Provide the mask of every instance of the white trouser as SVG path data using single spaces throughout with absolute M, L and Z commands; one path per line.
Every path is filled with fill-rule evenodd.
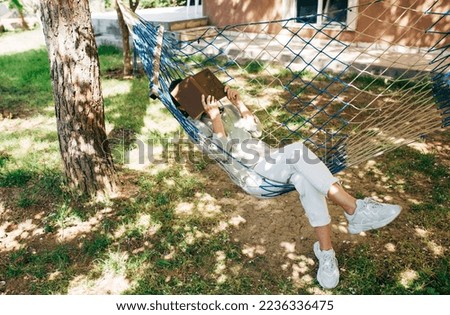
M 300 142 L 298 142 L 283 147 L 272 153 L 254 166 L 254 170 L 261 175 L 269 179 L 276 181 L 290 183 L 294 185 L 300 196 L 300 200 L 305 210 L 311 226 L 316 227 L 327 225 L 331 222 L 326 201 L 326 196 L 332 184 L 336 183 L 338 179 L 334 177 L 325 165 L 316 155 Z

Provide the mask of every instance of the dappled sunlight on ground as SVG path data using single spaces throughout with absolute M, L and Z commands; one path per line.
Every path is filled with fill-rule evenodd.
M 436 244 L 436 242 L 432 241 L 428 241 L 427 243 L 428 247 L 435 256 L 444 256 L 444 254 L 445 250 L 443 246 Z
M 163 171 L 170 169 L 171 167 L 169 164 L 165 163 L 161 163 L 159 164 L 153 164 L 147 169 L 144 170 L 147 172 L 148 172 L 148 174 L 153 176 Z M 128 168 L 132 169 L 134 168 L 130 167 Z
M 196 193 L 195 198 L 196 198 L 195 202 L 187 203 L 189 202 L 182 202 L 178 204 L 175 210 L 175 213 L 181 216 L 199 216 L 205 218 L 212 218 L 222 214 L 221 206 L 217 204 L 217 200 L 208 193 Z
M 251 107 L 252 105 L 256 105 L 255 109 L 257 108 L 258 111 L 262 110 L 266 110 L 272 106 L 273 106 L 276 95 L 282 94 L 281 93 L 280 89 L 277 89 L 269 87 L 260 87 L 264 89 L 264 96 L 260 97 L 258 97 L 256 101 L 255 98 L 250 95 L 248 95 L 244 96 L 244 103 L 249 105 Z
M 0 148 L 6 152 L 8 156 L 12 157 L 26 164 L 27 161 L 38 159 L 39 166 L 47 166 L 52 167 L 59 166 L 60 160 L 59 155 L 47 154 L 58 150 L 58 145 L 56 129 L 56 122 L 54 118 L 37 115 L 32 118 L 22 119 L 23 118 L 9 119 L 5 119 L 0 122 Z M 48 155 L 44 157 L 40 155 Z
M 215 254 L 216 261 L 215 268 L 214 272 L 217 278 L 216 282 L 220 284 L 223 283 L 227 280 L 227 276 L 225 275 L 225 271 L 227 267 L 226 264 L 226 255 L 224 251 L 217 251 Z
M 143 137 L 139 137 L 130 150 L 120 151 L 120 160 L 125 162 L 124 167 L 132 170 L 148 172 L 152 175 L 154 175 L 163 170 L 170 168 L 172 163 L 183 165 L 190 163 L 193 157 L 188 156 L 188 152 L 194 156 L 200 154 L 200 150 L 196 147 L 192 146 L 184 145 L 184 142 L 178 146 L 178 145 L 172 141 L 177 141 L 174 139 L 168 139 L 172 142 L 168 143 L 162 144 L 155 140 L 147 141 Z
M 150 214 L 139 213 L 135 219 L 125 223 L 119 225 L 117 229 L 112 233 L 115 239 L 119 240 L 132 230 L 146 236 L 151 237 L 157 234 L 157 233 L 162 227 L 160 223 L 154 221 Z
M 450 150 L 450 144 L 441 142 L 439 141 L 434 141 L 432 142 L 414 142 L 408 145 L 409 147 L 414 149 L 424 154 L 428 154 L 436 152 L 445 152 L 445 151 L 449 152 Z
M 47 214 L 44 210 L 35 214 L 32 219 L 24 219 L 22 221 L 10 212 L 2 211 L 2 221 L 0 227 L 0 252 L 7 252 L 27 247 L 30 242 L 37 239 L 41 240 L 50 238 L 57 242 L 70 242 L 81 238 L 97 230 L 103 219 L 107 216 L 111 215 L 112 208 L 106 207 L 93 215 L 83 220 L 75 216 L 68 214 L 57 221 L 55 232 L 49 235 L 45 230 L 45 225 L 48 220 Z M 4 207 L 3 202 L 0 206 Z M 69 213 L 71 209 L 68 210 Z
M 68 295 L 103 295 L 108 294 L 115 295 L 120 294 L 127 290 L 131 287 L 130 281 L 123 275 L 119 275 L 112 273 L 105 273 L 99 278 L 94 280 L 90 279 L 86 276 L 80 275 L 75 278 L 70 282 L 68 290 Z
M 296 243 L 294 242 L 282 242 L 281 241 L 280 246 L 284 249 L 285 253 L 291 254 L 295 252 Z
M 188 197 L 179 200 L 173 204 L 173 213 L 177 223 L 172 226 L 165 226 L 152 215 L 153 208 L 144 208 L 126 219 L 116 216 L 116 212 L 122 210 L 120 205 L 103 206 L 82 219 L 68 216 L 55 231 L 47 236 L 60 243 L 70 243 L 83 240 L 79 245 L 82 250 L 82 242 L 91 235 L 102 231 L 102 225 L 106 219 L 118 220 L 110 233 L 114 246 L 109 247 L 108 253 L 89 263 L 89 268 L 94 271 L 74 275 L 67 290 L 69 294 L 119 294 L 133 289 L 136 284 L 135 279 L 125 272 L 130 255 L 145 255 L 150 251 L 154 251 L 157 245 L 153 240 L 165 242 L 170 233 L 166 235 L 160 234 L 163 229 L 170 229 L 175 233 L 180 232 L 182 236 L 176 244 L 167 245 L 165 250 L 159 253 L 159 263 L 163 266 L 178 263 L 189 249 L 224 232 L 230 235 L 233 242 L 238 245 L 239 251 L 245 261 L 263 260 L 263 267 L 272 272 L 279 272 L 295 289 L 312 294 L 329 294 L 334 292 L 321 289 L 316 282 L 317 262 L 312 249 L 315 238 L 314 230 L 310 227 L 296 192 L 274 199 L 257 199 L 242 192 L 229 181 L 227 175 L 214 165 L 208 165 L 206 170 L 195 174 L 208 185 Z M 371 233 L 362 233 L 358 235 L 349 235 L 347 228 L 347 222 L 340 208 L 330 204 L 333 239 L 338 259 L 342 253 L 340 249 L 353 247 L 359 244 L 370 244 L 374 240 Z M 205 273 L 206 278 L 220 285 L 225 285 L 240 275 L 244 267 L 242 262 L 228 258 L 226 250 L 217 250 L 212 253 L 212 269 Z M 158 178 L 162 193 L 163 189 L 176 191 L 181 179 L 187 178 L 193 174 L 188 165 L 180 166 L 178 177 L 162 176 L 160 172 L 171 170 L 175 165 L 167 164 L 152 164 L 136 173 Z M 342 181 L 351 190 L 357 188 L 380 201 L 397 200 L 382 186 L 375 186 L 377 191 L 371 191 L 361 184 L 362 179 L 358 176 L 358 168 L 339 174 Z M 41 237 L 34 231 L 42 231 L 42 219 L 45 213 L 35 219 L 39 221 L 24 220 L 22 225 L 18 224 L 13 233 L 7 236 L 18 238 L 20 241 L 7 240 L 11 247 L 8 251 L 16 250 L 22 241 L 27 242 L 30 238 Z M 412 233 L 423 240 L 424 245 L 435 257 L 443 257 L 446 252 L 444 246 L 432 239 L 433 235 L 429 230 L 416 226 Z M 405 288 L 410 288 L 417 279 L 417 272 L 407 269 L 396 274 L 399 283 Z M 124 251 L 110 252 L 111 248 L 133 239 L 133 234 L 145 238 L 145 242 L 136 242 Z M 397 243 L 393 241 L 385 241 L 382 245 L 382 255 L 398 253 Z M 143 278 L 154 266 L 144 262 L 138 272 Z M 205 226 L 196 226 L 183 223 L 194 219 L 209 220 Z M 61 278 L 61 271 L 57 270 L 48 274 L 48 280 L 57 281 Z M 0 202 L 0 215 L 11 214 L 4 202 Z M 177 275 L 168 272 L 167 284 L 171 282 Z M 0 229 L 0 238 L 9 227 L 2 225 Z M 145 197 L 147 191 L 143 190 L 134 196 Z M 370 171 L 377 168 L 376 164 L 370 163 Z M 382 230 L 378 235 L 389 235 L 388 231 Z M 131 171 L 125 178 L 136 178 Z M 377 181 L 383 182 L 381 169 Z M 345 276 L 349 266 L 341 272 Z
M 23 119 L 19 118 L 13 119 L 2 119 L 0 126 L 0 133 L 11 133 L 18 132 L 22 133 L 28 131 L 36 131 L 36 129 L 48 132 L 56 132 L 56 121 L 54 117 L 49 117 L 40 115 L 36 115 L 31 118 Z
M 155 165 L 152 163 L 156 160 L 162 160 L 163 147 L 159 145 L 154 146 L 149 144 L 145 142 L 140 142 L 138 146 L 135 148 L 125 152 L 126 156 L 125 159 L 126 163 L 126 167 L 133 170 L 144 170 L 150 166 Z
M 420 237 L 423 238 L 427 237 L 429 234 L 429 232 L 421 228 L 417 227 L 415 229 L 416 234 L 415 232 L 415 234 Z
M 123 94 L 127 94 L 131 92 L 132 85 L 132 81 L 126 81 L 114 79 L 103 79 L 102 82 L 102 89 L 103 97 L 110 97 Z
M 242 216 L 238 215 L 237 216 L 231 217 L 229 221 L 228 221 L 230 225 L 234 227 L 234 228 L 238 228 L 240 226 L 238 225 L 245 224 L 246 222 L 246 221 Z
M 102 221 L 105 217 L 110 216 L 113 210 L 109 206 L 99 211 L 89 218 L 82 220 L 76 217 L 70 216 L 65 220 L 61 223 L 61 227 L 57 229 L 56 234 L 58 240 L 63 241 L 70 241 L 78 238 L 83 235 L 91 233 L 97 230 L 101 224 Z
M 183 202 L 179 204 L 178 204 L 175 210 L 175 213 L 179 215 L 184 215 L 188 216 L 189 215 L 193 215 L 194 211 L 195 205 L 194 203 Z
M 96 277 L 81 275 L 76 277 L 69 283 L 68 294 L 78 295 L 89 294 L 120 294 L 131 288 L 131 284 L 125 275 L 126 271 L 126 265 L 129 255 L 127 252 L 115 252 L 109 252 L 106 258 L 96 261 L 96 265 L 94 267 L 94 271 L 99 271 L 100 275 Z
M 316 282 L 317 262 L 311 247 L 315 240 L 314 230 L 310 227 L 296 192 L 273 199 L 257 199 L 244 193 L 230 182 L 226 174 L 215 165 L 206 164 L 207 169 L 195 174 L 188 163 L 177 167 L 177 177 L 161 176 L 175 167 L 173 163 L 147 163 L 142 166 L 138 158 L 133 157 L 138 150 L 130 153 L 130 163 L 124 167 L 132 170 L 135 163 L 138 172 L 128 172 L 124 178 L 130 190 L 129 181 L 143 175 L 158 178 L 156 191 L 177 191 L 181 180 L 194 176 L 207 185 L 173 204 L 173 213 L 178 223 L 170 227 L 171 231 L 183 234 L 178 243 L 170 245 L 160 253 L 159 263 L 163 266 L 177 264 L 191 247 L 211 239 L 224 232 L 230 235 L 233 242 L 237 244 L 244 261 L 262 260 L 264 268 L 281 275 L 297 290 L 311 294 L 329 294 L 334 292 L 321 289 Z M 158 245 L 153 240 L 167 241 L 160 231 L 169 228 L 153 217 L 152 208 L 144 208 L 126 219 L 115 216 L 122 206 L 104 206 L 82 218 L 69 215 L 59 223 L 52 234 L 43 233 L 43 219 L 47 214 L 43 213 L 31 220 L 20 221 L 12 231 L 9 224 L 0 226 L 0 239 L 7 240 L 9 247 L 1 250 L 11 252 L 26 246 L 27 242 L 40 237 L 62 244 L 78 242 L 78 249 L 83 250 L 83 244 L 91 235 L 101 232 L 105 219 L 118 220 L 110 232 L 113 244 L 105 255 L 88 263 L 91 272 L 82 272 L 74 275 L 67 290 L 68 294 L 119 294 L 133 289 L 136 279 L 125 272 L 130 255 L 145 255 Z M 382 202 L 397 202 L 399 198 L 388 185 L 393 183 L 373 161 L 369 161 L 366 165 L 347 170 L 339 175 L 344 187 L 350 191 L 355 190 Z M 371 233 L 362 233 L 358 235 L 349 235 L 347 228 L 347 222 L 341 209 L 331 204 L 333 242 L 339 259 L 343 249 L 374 241 Z M 244 263 L 228 258 L 225 250 L 215 250 L 211 269 L 204 276 L 218 285 L 226 285 L 241 274 Z M 423 245 L 434 257 L 445 257 L 446 249 L 442 244 L 433 239 L 433 235 L 429 230 L 416 226 L 412 232 L 423 241 Z M 417 272 L 407 269 L 396 274 L 399 283 L 405 288 L 411 288 L 417 278 Z M 144 242 L 137 242 L 122 252 L 109 252 L 113 247 L 128 241 L 134 242 L 134 235 L 145 238 Z M 382 251 L 387 254 L 398 254 L 398 243 L 390 241 L 382 243 Z M 136 272 L 142 277 L 155 266 L 144 262 Z M 183 223 L 193 219 L 209 220 L 206 226 L 193 226 Z M 49 281 L 60 281 L 62 270 L 57 270 L 48 274 Z M 0 215 L 10 215 L 6 202 L 0 202 Z M 133 193 L 132 198 L 145 197 L 148 192 L 144 190 Z M 407 183 L 400 178 L 394 180 L 398 188 Z M 174 279 L 175 275 L 168 273 L 167 284 Z M 415 203 L 406 196 L 402 196 L 405 202 Z M 371 175 L 372 183 L 367 177 L 368 171 Z M 341 272 L 346 275 L 348 267 Z M 160 146 L 159 157 L 163 154 Z M 5 239 L 5 230 L 9 235 Z
M 332 224 L 331 226 L 333 230 L 338 231 L 345 234 L 349 234 L 347 226 L 347 222 L 346 221 L 342 221 L 338 224 Z
M 51 118 L 54 118 L 55 114 L 55 108 L 54 104 L 52 104 L 48 106 L 43 108 L 42 111 L 42 113 Z
M 208 218 L 214 217 L 219 214 L 221 214 L 221 206 L 217 204 L 216 199 L 207 193 L 202 193 L 204 194 L 197 193 L 195 197 L 198 201 L 197 208 L 198 213 L 202 216 Z
M 0 214 L 2 217 L 7 215 L 9 213 L 9 209 L 8 211 L 7 209 L 4 202 L 2 201 L 0 201 Z
M 213 230 L 214 233 L 219 233 L 223 231 L 225 231 L 230 227 L 238 228 L 241 224 L 245 224 L 246 222 L 246 220 L 242 217 L 239 215 L 238 215 L 230 218 L 227 222 L 223 221 L 221 221 L 217 224 Z
M 1 222 L 0 229 L 0 252 L 6 252 L 10 251 L 17 250 L 24 247 L 27 241 L 33 238 L 45 235 L 43 228 L 41 228 L 31 219 L 27 219 L 22 222 L 18 223 L 9 221 L 5 221 Z
M 392 243 L 388 243 L 385 245 L 385 249 L 389 252 L 395 252 L 396 250 L 396 245 Z
M 151 215 L 147 214 L 139 214 L 136 220 L 135 227 L 133 227 L 143 232 L 143 235 L 151 237 L 152 236 L 156 235 L 157 233 L 161 228 L 162 227 L 160 223 L 157 223 L 153 221 Z
M 414 281 L 418 279 L 419 277 L 418 273 L 416 271 L 409 269 L 406 270 L 401 272 L 399 276 L 399 281 L 402 286 L 406 288 L 410 287 Z
M 291 272 L 290 278 L 293 283 L 295 287 L 300 288 L 306 287 L 312 284 L 314 279 L 311 273 L 316 267 L 316 265 L 313 259 L 302 254 L 298 254 L 298 252 L 296 249 L 296 242 L 281 242 L 280 246 L 284 251 L 283 256 L 285 262 L 281 265 L 281 269 L 287 272 Z
M 238 276 L 242 270 L 243 266 L 241 264 L 234 262 L 227 258 L 225 251 L 220 250 L 216 251 L 214 256 L 215 260 L 214 268 L 213 273 L 211 276 L 216 282 L 218 284 L 223 284 L 227 282 L 231 278 Z
M 205 238 L 209 238 L 210 236 L 210 235 L 199 230 L 191 231 L 188 230 L 185 236 L 185 238 L 184 240 L 187 245 L 192 245 L 197 241 Z
M 310 287 L 306 288 L 306 290 L 309 294 L 318 295 L 330 295 L 334 292 L 331 290 L 324 290 L 317 286 L 313 286 L 315 287 Z
M 418 237 L 422 238 L 425 243 L 426 243 L 427 247 L 431 252 L 434 256 L 443 257 L 445 253 L 445 252 L 449 250 L 449 248 L 446 249 L 445 247 L 440 245 L 436 243 L 436 241 L 430 239 L 431 235 L 433 234 L 428 231 L 418 227 L 415 228 L 415 233 Z
M 250 258 L 254 258 L 258 255 L 262 255 L 266 253 L 267 249 L 262 245 L 252 245 L 244 244 L 243 246 L 242 253 L 248 257 Z
M 161 135 L 168 134 L 178 131 L 180 128 L 178 123 L 174 118 L 169 116 L 164 106 L 160 102 L 156 102 L 147 107 L 146 113 L 143 119 L 144 121 L 144 127 L 140 131 L 141 134 L 148 134 L 152 132 L 157 132 Z

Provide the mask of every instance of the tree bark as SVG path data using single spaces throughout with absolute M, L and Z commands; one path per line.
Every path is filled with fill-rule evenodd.
M 121 11 L 118 5 L 116 0 L 116 9 L 118 17 L 118 21 L 122 36 L 123 50 L 123 61 L 124 65 L 123 74 L 125 76 L 131 76 L 133 71 L 131 54 L 129 38 L 130 34 L 127 26 L 125 22 Z M 139 4 L 139 0 L 129 0 L 129 5 L 133 12 L 135 11 Z
M 24 12 L 23 14 L 24 9 L 23 5 L 20 0 L 13 0 L 9 3 L 12 4 L 17 9 L 19 16 L 21 20 L 22 28 L 24 30 L 29 30 L 29 26 L 25 19 Z
M 25 19 L 23 12 L 22 8 L 21 10 L 20 8 L 18 11 L 21 21 L 23 31 L 24 30 L 29 30 L 29 26 Z
M 103 96 L 101 90 L 98 55 L 92 26 L 88 0 L 40 0 L 40 9 L 42 23 L 49 55 L 59 142 L 65 172 L 69 185 L 81 194 L 102 198 L 113 195 L 117 192 L 118 187 L 116 174 L 108 144 L 105 127 Z

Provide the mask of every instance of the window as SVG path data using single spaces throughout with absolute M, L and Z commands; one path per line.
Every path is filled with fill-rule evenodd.
M 356 7 L 358 0 L 285 0 L 286 6 L 286 17 L 295 17 L 297 23 L 322 24 L 334 25 L 341 28 L 343 24 L 350 29 L 355 29 L 356 25 L 357 9 Z
M 317 23 L 317 18 L 316 14 L 318 13 L 318 0 L 304 0 L 306 1 L 297 0 L 297 13 L 296 15 L 297 19 L 296 21 L 300 23 Z

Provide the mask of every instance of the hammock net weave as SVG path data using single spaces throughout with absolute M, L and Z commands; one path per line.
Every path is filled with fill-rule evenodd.
M 179 33 L 163 32 L 162 27 L 139 17 L 121 6 L 133 36 L 135 48 L 149 77 L 151 89 L 178 120 L 193 141 L 202 142 L 197 129 L 176 109 L 170 97 L 169 86 L 173 80 L 186 77 L 208 67 L 226 84 L 238 89 L 247 88 L 247 93 L 241 92 L 243 100 L 264 125 L 263 140 L 274 146 L 282 146 L 295 141 L 302 141 L 319 156 L 333 173 L 362 162 L 450 125 L 450 9 L 440 1 L 403 1 L 399 0 L 371 1 L 360 0 L 358 6 L 326 11 L 326 14 L 298 16 L 290 19 L 249 23 L 219 28 L 212 26 L 203 29 Z M 356 27 L 364 17 L 364 25 Z

